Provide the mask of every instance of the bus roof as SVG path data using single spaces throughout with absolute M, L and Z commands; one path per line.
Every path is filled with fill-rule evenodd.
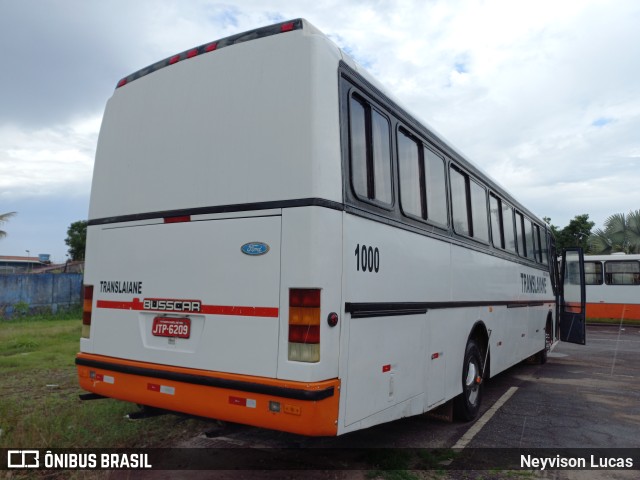
M 312 30 L 316 33 L 320 33 L 316 28 L 304 19 L 298 19 L 292 20 L 244 32 L 213 41 L 204 44 L 184 51 L 166 58 L 133 73 L 121 79 L 117 84 L 116 89 L 128 84 L 142 77 L 166 67 L 191 58 L 218 50 L 233 45 L 257 39 L 301 29 Z

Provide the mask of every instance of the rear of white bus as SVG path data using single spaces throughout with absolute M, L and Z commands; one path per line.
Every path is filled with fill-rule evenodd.
M 163 409 L 310 435 L 337 435 L 340 385 L 338 369 L 340 335 L 342 251 L 342 191 L 338 110 L 338 49 L 304 20 L 295 20 L 206 44 L 154 64 L 121 80 L 106 108 L 98 144 L 92 189 L 87 244 L 83 333 L 76 361 L 81 387 L 97 396 L 109 397 Z

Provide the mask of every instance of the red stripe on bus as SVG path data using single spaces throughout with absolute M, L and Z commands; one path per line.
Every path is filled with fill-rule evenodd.
M 279 309 L 275 307 L 260 307 L 238 306 L 208 305 L 202 304 L 199 312 L 192 312 L 180 310 L 163 310 L 164 312 L 183 313 L 223 315 L 232 316 L 247 316 L 277 318 L 279 315 Z M 131 301 L 98 300 L 96 304 L 97 308 L 110 309 L 116 309 L 140 311 L 146 311 L 155 312 L 160 310 L 145 310 L 143 307 L 143 302 L 136 298 Z

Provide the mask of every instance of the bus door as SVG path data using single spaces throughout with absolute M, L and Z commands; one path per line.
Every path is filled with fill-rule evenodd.
M 586 305 L 585 294 L 584 263 L 583 252 L 581 248 L 570 248 L 563 250 L 561 268 L 560 302 L 559 307 L 560 313 L 559 317 L 560 331 L 560 339 L 565 342 L 581 344 L 586 344 L 586 322 L 585 313 Z

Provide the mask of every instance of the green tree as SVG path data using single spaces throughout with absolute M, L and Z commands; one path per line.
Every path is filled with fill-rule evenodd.
M 85 256 L 86 241 L 87 221 L 76 221 L 70 225 L 67 231 L 67 237 L 65 240 L 66 245 L 69 246 L 69 254 L 72 260 L 84 260 Z
M 590 248 L 592 253 L 605 254 L 609 254 L 617 252 L 632 253 L 640 253 L 640 210 L 631 211 L 626 215 L 622 213 L 614 214 L 607 218 L 604 223 L 604 229 L 596 229 L 589 239 Z
M 0 225 L 1 225 L 9 220 L 8 219 L 16 214 L 16 212 L 9 212 L 4 214 L 0 214 Z M 6 232 L 2 230 L 0 230 L 0 238 L 1 238 L 6 236 Z
M 591 230 L 594 226 L 595 222 L 589 221 L 589 214 L 576 215 L 568 225 L 561 229 L 555 226 L 550 223 L 551 219 L 546 216 L 544 220 L 550 225 L 550 229 L 554 236 L 556 241 L 556 247 L 560 252 L 563 248 L 576 247 L 582 247 L 585 252 L 589 251 L 589 239 L 591 234 Z

